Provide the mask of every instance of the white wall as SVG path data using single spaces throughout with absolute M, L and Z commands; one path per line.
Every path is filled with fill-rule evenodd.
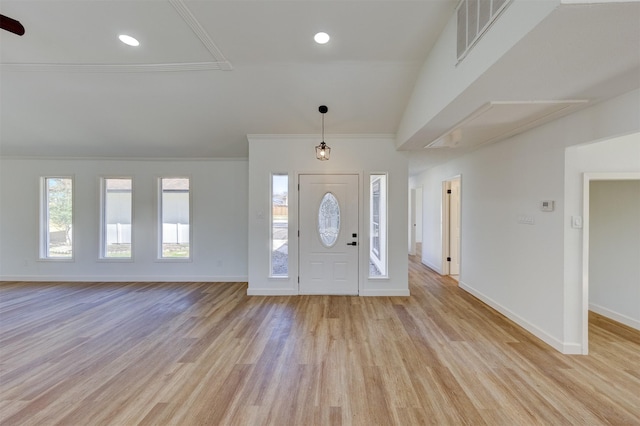
M 590 183 L 589 244 L 589 305 L 592 310 L 640 329 L 640 180 L 611 180 L 601 181 L 595 180 Z
M 298 204 L 297 181 L 299 173 L 329 174 L 334 173 L 356 173 L 360 174 L 362 208 L 360 214 L 360 265 L 368 265 L 369 243 L 368 221 L 369 209 L 369 175 L 373 173 L 388 173 L 389 216 L 388 249 L 388 278 L 368 278 L 367 267 L 360 267 L 359 295 L 408 295 L 408 261 L 407 257 L 408 201 L 407 187 L 408 175 L 407 157 L 395 151 L 392 137 L 345 137 L 331 136 L 326 138 L 327 144 L 332 148 L 330 161 L 320 162 L 315 157 L 314 146 L 318 144 L 318 137 L 300 136 L 269 136 L 249 135 L 249 284 L 248 295 L 298 294 L 298 255 L 297 226 Z M 270 236 L 269 210 L 271 205 L 270 194 L 270 174 L 279 172 L 289 173 L 289 278 L 269 278 L 269 259 Z
M 622 121 L 635 125 L 617 133 L 625 136 L 610 138 L 605 137 L 593 138 L 594 142 L 567 148 L 566 153 L 565 170 L 565 303 L 567 315 L 565 323 L 565 331 L 567 338 L 583 342 L 588 342 L 588 290 L 583 276 L 587 265 L 583 265 L 583 239 L 581 230 L 571 228 L 571 216 L 582 216 L 584 212 L 583 183 L 585 173 L 611 173 L 640 172 L 640 111 L 640 91 L 635 91 L 611 101 L 602 107 L 608 107 L 607 121 L 592 115 L 590 127 L 600 129 Z M 587 352 L 586 343 L 583 348 L 583 353 Z M 579 310 L 581 315 L 572 315 Z M 617 109 L 618 114 L 614 114 Z
M 582 334 L 580 240 L 567 242 L 567 238 L 579 237 L 578 230 L 570 229 L 570 215 L 575 213 L 573 202 L 581 190 L 581 174 L 572 169 L 571 178 L 577 177 L 578 186 L 570 191 L 571 206 L 567 212 L 565 190 L 566 184 L 565 147 L 640 130 L 640 92 L 636 90 L 614 99 L 604 102 L 498 143 L 484 147 L 470 154 L 426 171 L 413 181 L 414 186 L 423 185 L 423 262 L 439 272 L 442 253 L 441 218 L 443 181 L 460 174 L 462 178 L 462 226 L 460 286 L 495 308 L 557 349 L 567 353 L 581 353 Z M 555 212 L 547 213 L 538 210 L 541 200 L 555 200 Z M 517 224 L 520 215 L 533 216 L 535 225 Z
M 430 52 L 421 70 L 398 130 L 396 142 L 397 146 L 401 146 L 456 98 L 529 32 L 554 10 L 560 4 L 560 0 L 514 0 L 492 25 L 491 29 L 484 34 L 481 42 L 477 43 L 461 63 L 457 64 L 457 41 L 456 37 L 457 17 L 454 12 L 436 43 Z
M 416 210 L 415 215 L 416 215 L 415 219 L 416 237 L 416 243 L 422 243 L 423 234 L 422 229 L 422 220 L 423 214 L 422 216 L 423 202 L 422 203 L 423 194 L 422 187 L 417 187 L 415 192 L 416 196 L 416 201 L 415 206 Z
M 247 224 L 248 164 L 246 160 L 151 161 L 105 160 L 58 160 L 1 158 L 0 163 L 0 280 L 141 281 L 247 281 Z M 41 176 L 73 175 L 74 179 L 74 261 L 50 261 L 38 259 L 39 229 L 39 184 Z M 187 176 L 191 177 L 193 239 L 191 243 L 192 260 L 176 262 L 157 261 L 157 179 L 164 176 Z M 133 257 L 131 261 L 99 260 L 99 181 L 102 176 L 109 177 L 127 176 L 133 178 L 133 212 L 134 216 Z

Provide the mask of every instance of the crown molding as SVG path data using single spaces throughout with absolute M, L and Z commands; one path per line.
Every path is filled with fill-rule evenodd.
M 247 134 L 247 139 L 251 141 L 256 140 L 274 141 L 275 140 L 309 140 L 311 139 L 316 140 L 322 136 L 319 134 Z M 330 140 L 376 139 L 395 139 L 396 135 L 394 134 L 329 134 L 325 133 L 325 139 Z
M 215 162 L 248 162 L 248 157 L 156 157 L 99 157 L 95 156 L 91 157 L 87 156 L 70 157 L 50 156 L 9 155 L 4 154 L 0 154 L 0 161 L 5 160 L 42 161 L 93 161 L 100 162 L 104 161 L 131 162 Z
M 6 63 L 0 64 L 0 70 L 8 72 L 23 72 L 27 71 L 38 72 L 97 73 L 147 73 L 170 72 L 203 71 L 219 70 L 226 71 L 232 70 L 233 68 L 195 17 L 182 0 L 168 0 L 183 21 L 185 22 L 211 55 L 213 61 L 169 63 L 114 64 L 54 63 Z
M 180 63 L 158 64 L 60 64 L 38 63 L 5 63 L 0 66 L 2 71 L 12 72 L 23 72 L 27 71 L 40 72 L 60 72 L 83 73 L 139 73 L 162 72 L 204 71 L 217 70 L 230 70 L 230 64 L 226 63 L 210 62 L 199 62 L 195 63 Z

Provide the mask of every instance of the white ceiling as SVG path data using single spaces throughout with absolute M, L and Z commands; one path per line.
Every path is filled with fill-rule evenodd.
M 422 149 L 427 145 L 457 128 L 487 103 L 511 103 L 515 109 L 531 107 L 530 101 L 551 101 L 582 100 L 587 102 L 563 110 L 572 113 L 578 108 L 589 106 L 640 87 L 640 1 L 635 2 L 560 6 L 475 81 L 402 146 L 410 155 L 410 170 L 415 174 L 430 167 L 477 149 L 478 145 L 462 144 L 456 149 Z M 524 117 L 518 114 L 510 121 L 511 129 L 502 131 L 504 135 L 512 135 L 521 124 Z M 529 120 L 536 120 L 536 113 L 532 110 Z M 548 118 L 557 118 L 559 114 L 552 114 Z M 501 128 L 493 128 L 491 132 L 499 132 Z
M 207 1 L 177 0 L 61 1 L 1 0 L 0 13 L 21 21 L 27 30 L 23 38 L 1 31 L 1 138 L 2 155 L 138 157 L 247 157 L 248 151 L 247 134 L 318 134 L 321 128 L 320 104 L 330 107 L 325 117 L 326 134 L 394 134 L 419 70 L 429 50 L 454 9 L 457 0 L 403 1 Z M 116 38 L 122 32 L 138 37 L 141 47 L 131 49 Z M 326 45 L 317 45 L 312 38 L 317 31 L 327 31 L 333 39 Z
M 247 134 L 320 134 L 319 104 L 329 106 L 324 125 L 327 134 L 395 134 L 423 62 L 459 0 L 255 0 L 117 0 L 1 0 L 0 13 L 21 21 L 27 30 L 23 38 L 0 30 L 0 154 L 10 156 L 189 158 L 248 156 Z M 449 132 L 487 102 L 580 99 L 592 104 L 640 86 L 640 3 L 560 7 L 401 147 L 407 151 L 413 173 L 466 152 L 471 148 L 426 150 L 422 147 Z M 142 44 L 136 49 L 118 42 L 119 33 L 134 35 Z M 333 36 L 327 46 L 314 44 L 313 35 L 322 30 Z

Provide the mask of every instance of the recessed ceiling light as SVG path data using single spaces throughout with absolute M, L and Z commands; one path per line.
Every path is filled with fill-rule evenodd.
M 124 43 L 130 46 L 139 46 L 139 41 L 131 36 L 122 34 L 117 37 Z
M 319 33 L 315 34 L 314 39 L 318 44 L 326 44 L 330 39 L 330 37 L 327 33 L 323 32 L 317 32 Z

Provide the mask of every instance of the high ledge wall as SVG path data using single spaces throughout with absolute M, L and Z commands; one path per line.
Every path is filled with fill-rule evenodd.
M 423 186 L 423 262 L 438 271 L 442 256 L 441 225 L 442 181 L 457 175 L 462 176 L 462 228 L 460 285 L 560 351 L 567 353 L 583 353 L 581 230 L 571 228 L 571 215 L 582 215 L 582 174 L 596 167 L 576 158 L 580 144 L 603 140 L 640 131 L 640 91 L 636 90 L 593 106 L 428 170 L 412 180 L 414 187 Z M 624 143 L 619 150 L 611 148 L 615 143 L 604 150 L 610 154 L 598 156 L 602 165 L 597 170 L 613 168 L 617 171 L 640 171 L 640 158 L 637 154 L 638 141 Z M 548 213 L 539 210 L 541 200 L 555 200 L 555 211 Z M 534 225 L 519 224 L 517 218 L 523 214 L 533 217 Z

